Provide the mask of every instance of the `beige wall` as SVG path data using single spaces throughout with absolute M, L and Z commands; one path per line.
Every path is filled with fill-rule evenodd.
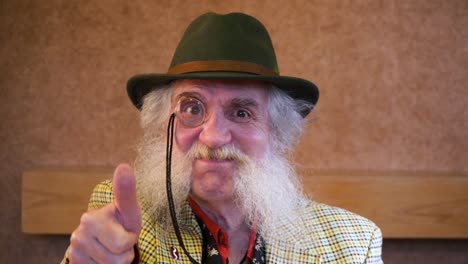
M 53 263 L 60 259 L 68 242 L 65 236 L 27 236 L 20 233 L 20 199 L 21 171 L 37 165 L 113 165 L 119 162 L 133 160 L 135 139 L 140 133 L 136 111 L 126 97 L 125 82 L 133 74 L 147 72 L 162 72 L 166 70 L 175 47 L 184 29 L 193 18 L 206 11 L 226 12 L 241 11 L 256 16 L 267 26 L 273 39 L 282 74 L 306 78 L 315 82 L 322 90 L 318 108 L 312 115 L 310 128 L 301 144 L 298 160 L 303 169 L 346 169 L 468 171 L 468 165 L 468 47 L 468 4 L 467 0 L 355 1 L 334 0 L 309 1 L 124 1 L 54 1 L 2 0 L 0 6 L 0 121 L 0 263 Z M 468 263 L 468 241 L 425 240 L 421 241 L 387 241 L 383 244 L 386 263 Z

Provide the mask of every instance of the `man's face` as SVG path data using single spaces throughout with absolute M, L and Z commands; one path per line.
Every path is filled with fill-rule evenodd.
M 270 129 L 269 124 L 267 88 L 262 82 L 185 80 L 177 82 L 172 101 L 173 107 L 179 106 L 179 111 L 175 126 L 175 155 L 185 155 L 195 143 L 201 144 L 211 149 L 229 146 L 237 148 L 252 160 L 261 160 L 267 152 Z M 192 178 L 191 195 L 201 201 L 232 201 L 232 197 L 235 183 L 233 178 L 239 165 L 238 160 L 198 158 L 193 161 L 192 168 Z M 200 120 L 200 122 L 193 123 L 193 120 Z

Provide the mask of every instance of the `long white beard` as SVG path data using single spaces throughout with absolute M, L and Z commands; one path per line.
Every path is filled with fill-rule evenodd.
M 300 215 L 307 204 L 307 201 L 304 196 L 301 183 L 289 161 L 283 157 L 269 150 L 265 157 L 257 162 L 250 161 L 247 165 L 239 167 L 239 173 L 236 178 L 235 193 L 240 208 L 248 222 L 251 223 L 258 219 L 258 230 L 265 239 L 279 237 L 286 238 L 286 234 L 276 232 L 281 232 L 281 226 L 288 226 L 290 233 L 296 235 L 301 234 L 305 234 L 300 219 Z
M 286 234 L 278 234 L 279 227 L 288 225 L 294 234 L 300 234 L 302 227 L 299 223 L 300 214 L 306 202 L 299 179 L 289 161 L 281 155 L 270 150 L 260 161 L 254 161 L 233 146 L 212 150 L 197 142 L 185 156 L 173 156 L 171 177 L 172 181 L 172 190 L 177 216 L 180 217 L 181 205 L 185 203 L 190 191 L 193 160 L 197 158 L 216 158 L 233 159 L 238 161 L 238 168 L 233 177 L 235 182 L 234 199 L 245 219 L 248 224 L 256 222 L 258 232 L 266 239 L 273 237 L 284 237 Z M 149 213 L 153 220 L 164 226 L 170 225 L 166 188 L 166 161 L 165 153 L 166 145 L 162 137 L 147 137 L 141 142 L 137 159 L 135 165 L 139 198 L 143 208 Z

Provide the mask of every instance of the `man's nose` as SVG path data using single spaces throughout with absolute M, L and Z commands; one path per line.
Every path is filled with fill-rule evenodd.
M 199 135 L 199 141 L 205 145 L 210 148 L 217 148 L 227 144 L 231 143 L 232 136 L 230 129 L 230 121 L 226 119 L 223 113 L 219 112 L 217 113 L 212 113 L 208 119 L 202 124 L 202 130 Z

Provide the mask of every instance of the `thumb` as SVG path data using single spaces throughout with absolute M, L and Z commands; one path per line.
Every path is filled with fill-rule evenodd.
M 114 172 L 113 181 L 114 203 L 117 209 L 118 217 L 125 229 L 129 231 L 134 232 L 138 235 L 141 229 L 141 210 L 137 200 L 136 189 L 136 180 L 132 168 L 127 164 L 119 164 Z

